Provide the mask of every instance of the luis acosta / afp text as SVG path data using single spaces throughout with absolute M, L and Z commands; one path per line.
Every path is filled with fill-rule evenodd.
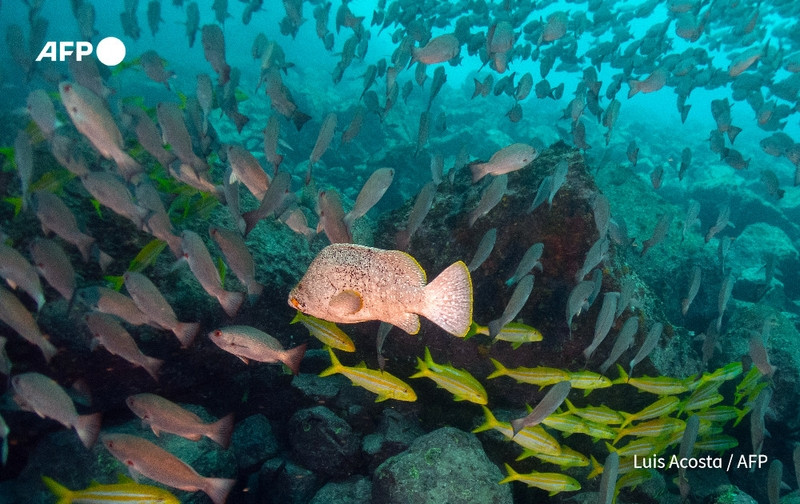
M 645 458 L 634 454 L 633 463 L 635 469 L 725 469 L 726 473 L 734 469 L 760 469 L 768 463 L 769 459 L 767 455 L 759 454 L 731 454 L 726 456 L 682 457 L 675 455 L 664 457 L 653 455 Z

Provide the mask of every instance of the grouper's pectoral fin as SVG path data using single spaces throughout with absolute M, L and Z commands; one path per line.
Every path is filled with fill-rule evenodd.
M 405 313 L 399 315 L 395 318 L 385 322 L 387 322 L 403 330 L 409 334 L 417 334 L 420 329 L 420 324 L 419 317 L 413 313 Z
M 363 301 L 362 296 L 357 291 L 347 289 L 349 290 L 343 290 L 332 297 L 329 303 L 330 310 L 335 313 L 341 315 L 353 315 L 362 309 L 363 305 Z

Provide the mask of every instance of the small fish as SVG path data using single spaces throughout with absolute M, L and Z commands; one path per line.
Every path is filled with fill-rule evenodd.
M 264 170 L 253 154 L 243 147 L 236 145 L 230 145 L 227 149 L 227 159 L 232 171 L 232 178 L 243 183 L 251 193 L 259 202 L 263 200 L 265 194 L 271 182 L 271 178 Z
M 220 26 L 215 24 L 203 25 L 201 32 L 201 42 L 203 47 L 205 59 L 209 62 L 218 76 L 218 85 L 223 86 L 229 81 L 231 72 L 231 67 L 227 64 L 225 56 L 225 41 L 223 32 Z
M 0 275 L 12 289 L 18 288 L 26 292 L 37 304 L 37 310 L 41 310 L 45 302 L 45 298 L 39 278 L 35 268 L 18 252 L 13 248 L 3 243 L 0 243 Z
M 348 243 L 352 242 L 352 237 L 347 227 L 344 223 L 344 213 L 339 195 L 334 189 L 324 190 L 318 193 L 317 210 L 319 217 L 317 232 L 324 231 L 328 239 L 332 244 L 337 243 Z
M 594 290 L 595 286 L 593 281 L 580 281 L 572 290 L 569 295 L 566 310 L 566 320 L 571 337 L 572 328 L 571 328 L 573 317 L 581 314 L 586 309 L 588 309 L 588 298 Z
M 28 94 L 26 103 L 28 113 L 36 124 L 46 139 L 50 140 L 53 136 L 56 129 L 59 125 L 53 103 L 49 95 L 42 89 L 37 89 L 32 91 Z
M 639 148 L 633 139 L 628 145 L 626 152 L 627 157 L 634 167 L 637 165 L 638 159 Z
M 540 423 L 558 409 L 565 400 L 571 389 L 571 385 L 569 381 L 565 381 L 554 384 L 538 404 L 527 416 L 513 420 L 511 424 L 515 435 L 524 428 L 536 425 Z
M 486 215 L 490 211 L 502 200 L 507 190 L 507 182 L 508 178 L 506 174 L 502 174 L 495 177 L 483 192 L 476 208 L 469 213 L 468 219 L 469 227 L 472 227 L 479 218 Z
M 129 271 L 123 274 L 125 286 L 138 309 L 148 318 L 150 323 L 167 330 L 172 331 L 184 347 L 190 346 L 200 328 L 200 323 L 187 323 L 179 322 L 172 308 L 151 280 L 141 273 Z M 128 316 L 132 315 L 138 317 L 138 314 L 134 314 L 105 293 L 100 299 L 107 299 L 109 305 L 115 305 L 123 308 L 123 319 L 128 320 Z
M 280 134 L 280 125 L 277 115 L 271 114 L 264 132 L 264 151 L 266 159 L 273 166 L 273 174 L 277 174 L 279 168 L 284 158 L 285 157 L 277 152 Z
M 538 267 L 539 272 L 543 271 L 543 268 L 539 260 L 540 259 L 544 249 L 544 244 L 540 242 L 530 246 L 521 259 L 513 275 L 506 281 L 506 285 L 509 286 L 514 284 L 534 269 Z
M 139 57 L 139 62 L 148 77 L 154 82 L 163 83 L 168 91 L 170 88 L 168 80 L 176 75 L 174 72 L 169 72 L 165 70 L 165 60 L 159 56 L 157 52 L 153 50 L 148 50 Z
M 732 291 L 735 283 L 735 279 L 732 273 L 728 273 L 723 280 L 718 295 L 718 315 L 716 325 L 716 330 L 720 332 L 723 317 L 732 294 Z
M 396 171 L 392 168 L 379 168 L 373 172 L 364 184 L 358 194 L 352 210 L 344 216 L 343 221 L 352 234 L 352 226 L 353 222 L 368 212 L 373 207 L 377 204 L 388 189 L 392 182 Z
M 198 3 L 194 1 L 188 4 L 186 10 L 186 32 L 189 42 L 189 47 L 192 48 L 195 41 L 197 31 L 199 27 L 199 22 L 200 16 Z
M 223 288 L 219 272 L 204 243 L 198 234 L 185 229 L 181 234 L 181 247 L 183 251 L 183 255 L 196 279 L 207 293 L 216 298 L 228 316 L 233 317 L 237 313 L 245 298 L 244 293 L 228 291 Z
M 622 429 L 627 425 L 635 421 L 643 421 L 661 417 L 665 417 L 677 409 L 680 404 L 680 398 L 673 396 L 666 396 L 657 400 L 636 413 L 619 412 L 625 419 L 619 428 Z
M 22 209 L 27 211 L 28 203 L 28 195 L 31 182 L 34 172 L 34 165 L 33 154 L 30 136 L 24 130 L 20 130 L 15 137 L 14 146 L 14 160 L 20 180 L 21 187 Z
M 310 182 L 312 168 L 321 158 L 324 153 L 328 148 L 334 136 L 337 125 L 337 117 L 335 113 L 331 111 L 324 119 L 319 132 L 314 146 L 309 157 L 309 165 L 306 177 L 306 185 Z
M 683 317 L 687 314 L 688 310 L 697 294 L 701 285 L 702 273 L 700 266 L 695 265 L 692 269 L 692 274 L 687 295 L 682 301 L 682 307 L 681 309 Z
M 409 214 L 407 223 L 405 229 L 398 232 L 395 238 L 398 249 L 402 250 L 406 250 L 410 243 L 410 239 L 419 227 L 431 208 L 433 203 L 437 186 L 431 181 L 424 185 L 415 199 L 414 204 Z
M 156 436 L 163 432 L 172 433 L 196 442 L 205 436 L 218 444 L 224 449 L 228 448 L 233 433 L 234 417 L 232 413 L 219 420 L 209 423 L 204 422 L 199 416 L 160 396 L 148 392 L 127 396 L 126 403 L 133 413 L 150 426 Z
M 480 267 L 490 255 L 495 245 L 497 234 L 497 228 L 491 228 L 486 231 L 480 241 L 473 257 L 468 266 L 468 270 L 472 273 Z
M 89 172 L 81 178 L 82 185 L 99 203 L 133 222 L 137 229 L 143 229 L 149 213 L 147 209 L 140 206 L 134 201 L 133 196 L 122 178 L 111 172 Z
M 550 435 L 540 425 L 525 428 L 515 435 L 510 423 L 498 421 L 492 413 L 487 407 L 482 405 L 485 418 L 485 422 L 471 431 L 477 433 L 489 430 L 495 430 L 499 432 L 506 438 L 514 442 L 520 446 L 526 451 L 530 451 L 542 455 L 558 456 L 562 453 L 562 449 L 557 440 Z
M 420 328 L 419 315 L 424 316 L 454 336 L 464 337 L 469 330 L 472 320 L 472 285 L 469 272 L 465 264 L 459 260 L 426 285 L 426 273 L 412 256 L 400 251 L 379 249 L 352 244 L 332 244 L 322 250 L 312 262 L 302 279 L 292 290 L 288 299 L 290 306 L 307 314 L 337 323 L 353 323 L 371 320 L 380 320 L 396 326 L 411 334 L 416 334 Z
M 200 490 L 207 494 L 215 504 L 224 504 L 228 494 L 237 481 L 233 479 L 209 478 L 200 475 L 184 462 L 165 450 L 147 440 L 128 434 L 118 434 L 105 433 L 101 438 L 102 443 L 111 454 L 128 468 L 131 473 L 137 473 L 152 480 L 170 487 L 192 492 Z
M 526 324 L 515 322 L 509 322 L 501 328 L 497 335 L 494 336 L 493 343 L 500 341 L 506 341 L 512 343 L 512 349 L 518 349 L 522 344 L 534 342 L 542 341 L 543 337 L 540 331 Z M 485 328 L 486 334 L 489 334 L 489 329 Z
M 508 376 L 516 380 L 517 382 L 537 385 L 541 388 L 545 386 L 553 385 L 570 379 L 568 372 L 557 368 L 541 367 L 531 368 L 521 367 L 513 369 L 508 369 L 501 363 L 494 359 L 490 359 L 495 366 L 496 370 L 486 377 L 488 380 L 502 376 Z
M 685 427 L 685 422 L 675 418 L 666 417 L 638 423 L 637 425 L 620 429 L 612 444 L 616 444 L 621 439 L 628 435 L 638 437 L 659 437 L 671 435 L 673 433 L 683 431 Z
M 100 484 L 94 481 L 84 490 L 71 490 L 52 479 L 46 476 L 42 476 L 42 481 L 58 500 L 58 504 L 97 503 L 106 503 L 123 502 L 133 504 L 157 503 L 162 504 L 180 504 L 180 500 L 168 491 L 159 487 L 137 483 L 133 480 L 120 474 L 118 483 L 108 484 Z
M 246 364 L 251 360 L 259 362 L 271 363 L 282 362 L 297 376 L 299 370 L 299 366 L 305 353 L 306 343 L 287 350 L 286 351 L 277 339 L 266 333 L 250 326 L 228 326 L 208 333 L 211 341 L 224 350 L 238 357 Z
M 425 349 L 425 360 L 417 358 L 417 366 L 418 372 L 409 377 L 412 378 L 419 378 L 426 377 L 436 382 L 438 386 L 447 390 L 454 395 L 454 400 L 459 401 L 465 400 L 477 404 L 483 405 L 489 403 L 486 392 L 482 385 L 467 371 L 462 369 L 457 369 L 450 365 L 438 364 L 433 361 L 430 351 L 427 346 Z
M 604 296 L 602 305 L 596 321 L 594 336 L 592 342 L 582 353 L 588 362 L 594 352 L 605 339 L 614 323 L 617 304 L 620 294 L 617 292 L 607 292 Z
M 643 257 L 649 249 L 663 241 L 669 231 L 672 222 L 673 216 L 672 212 L 665 212 L 659 219 L 650 238 L 646 240 L 642 243 L 642 250 L 640 254 Z
M 351 338 L 333 323 L 305 314 L 298 310 L 295 316 L 289 324 L 293 324 L 300 322 L 307 328 L 311 335 L 318 339 L 324 345 L 347 352 L 355 352 L 355 346 Z
M 123 139 L 116 122 L 102 99 L 90 90 L 76 83 L 64 81 L 59 84 L 59 89 L 61 100 L 77 130 L 88 139 L 101 155 L 107 159 L 113 159 L 117 165 L 120 173 L 126 180 L 130 180 L 144 171 L 141 166 L 123 150 Z
M 633 368 L 640 362 L 650 354 L 657 344 L 663 330 L 663 324 L 659 322 L 652 325 L 640 349 L 630 363 L 630 374 L 632 374 Z
M 764 339 L 761 334 L 756 333 L 749 339 L 749 354 L 754 364 L 761 374 L 765 376 L 769 376 L 773 375 L 776 369 L 771 363 L 769 357 L 765 344 Z
M 457 37 L 453 34 L 445 34 L 431 39 L 423 48 L 412 48 L 412 56 L 411 63 L 418 62 L 426 64 L 434 64 L 452 60 L 452 59 L 457 58 L 460 52 L 460 43 Z
M 597 504 L 612 504 L 619 471 L 620 456 L 617 451 L 612 451 L 607 457 L 603 466 L 602 474 L 598 492 Z
M 350 380 L 353 384 L 364 388 L 378 395 L 375 402 L 380 402 L 389 399 L 411 402 L 416 401 L 417 397 L 413 389 L 403 381 L 385 371 L 368 369 L 363 362 L 355 367 L 350 367 L 342 365 L 331 348 L 328 348 L 331 360 L 331 366 L 321 372 L 319 376 L 323 377 L 335 374 L 342 374 Z
M 93 339 L 92 344 L 93 349 L 100 344 L 111 353 L 118 356 L 135 365 L 145 369 L 155 381 L 158 381 L 158 373 L 164 361 L 143 354 L 132 337 L 117 321 L 114 317 L 100 312 L 93 312 L 86 315 L 85 320 Z
M 568 412 L 585 419 L 594 422 L 609 425 L 616 425 L 620 424 L 624 421 L 624 417 L 617 411 L 604 405 L 598 406 L 589 406 L 582 408 L 577 408 L 567 399 L 564 400 L 567 407 Z
M 547 200 L 550 207 L 551 207 L 555 196 L 558 191 L 564 184 L 567 178 L 569 166 L 566 160 L 562 160 L 557 163 L 550 179 L 550 188 Z
M 549 195 L 552 185 L 552 176 L 548 175 L 543 177 L 539 185 L 535 196 L 533 201 L 527 210 L 527 214 L 532 212 L 548 199 Z
M 494 153 L 487 163 L 473 163 L 469 165 L 472 172 L 472 180 L 474 184 L 485 176 L 491 174 L 496 176 L 516 171 L 521 169 L 533 162 L 538 156 L 538 150 L 527 144 L 517 143 L 508 146 Z
M 643 80 L 639 81 L 631 79 L 628 82 L 630 88 L 628 98 L 630 98 L 640 92 L 645 93 L 651 93 L 659 90 L 666 84 L 666 80 L 670 72 L 664 68 L 660 67 L 651 73 L 648 77 Z
M 555 495 L 561 492 L 570 491 L 576 491 L 581 489 L 580 483 L 573 478 L 567 475 L 558 473 L 532 472 L 528 474 L 522 474 L 518 473 L 506 463 L 505 466 L 508 476 L 499 482 L 500 485 L 514 481 L 520 481 L 531 487 L 539 488 L 548 492 L 549 497 Z
M 492 321 L 488 324 L 490 336 L 493 338 L 497 336 L 505 325 L 514 320 L 524 306 L 528 299 L 532 290 L 534 283 L 534 277 L 531 275 L 525 275 L 518 283 L 507 304 L 501 316 L 497 319 Z
M 611 387 L 613 383 L 610 379 L 597 373 L 586 370 L 581 371 L 567 372 L 568 379 L 572 386 L 572 388 L 585 390 L 584 395 L 588 395 L 592 390 Z
M 76 299 L 85 304 L 92 309 L 97 311 L 115 316 L 134 326 L 150 324 L 150 317 L 139 309 L 134 301 L 127 296 L 109 288 L 96 286 L 79 289 L 76 293 Z
M 762 170 L 760 178 L 766 189 L 768 194 L 778 200 L 782 198 L 785 193 L 785 190 L 780 188 L 780 183 L 777 176 L 774 171 L 767 169 Z
M 57 352 L 56 348 L 41 331 L 38 326 L 32 315 L 16 297 L 0 286 L 0 319 L 26 340 L 40 349 L 45 359 L 48 363 Z
M 640 377 L 629 377 L 622 367 L 617 365 L 621 377 L 616 381 L 619 383 L 626 383 L 640 390 L 662 396 L 670 396 L 686 392 L 692 388 L 695 376 L 693 376 L 683 379 L 663 376 L 653 377 L 644 376 Z
M 91 448 L 100 433 L 101 414 L 97 413 L 85 415 L 78 415 L 74 403 L 61 386 L 47 376 L 34 372 L 30 372 L 12 376 L 11 383 L 15 394 L 14 399 L 24 410 L 34 412 L 43 418 L 49 418 L 55 420 L 68 428 L 74 428 L 86 448 Z
M 222 252 L 228 266 L 235 274 L 240 281 L 246 286 L 249 296 L 256 297 L 260 295 L 264 286 L 255 280 L 255 263 L 253 257 L 243 239 L 240 233 L 212 225 L 209 229 L 209 236 L 215 241 Z
M 205 160 L 196 155 L 192 147 L 192 140 L 183 117 L 183 112 L 177 103 L 167 102 L 159 102 L 156 106 L 156 114 L 161 130 L 163 143 L 170 145 L 171 151 L 183 164 L 191 166 L 193 170 L 203 173 L 207 172 L 209 168 Z

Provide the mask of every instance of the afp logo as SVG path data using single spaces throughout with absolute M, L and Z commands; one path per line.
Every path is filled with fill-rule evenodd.
M 123 61 L 126 54 L 126 50 L 125 46 L 121 40 L 115 37 L 106 37 L 98 42 L 95 50 L 91 42 L 85 41 L 48 41 L 40 52 L 36 59 L 37 62 L 47 59 L 54 61 L 66 61 L 69 56 L 75 55 L 75 59 L 79 61 L 95 52 L 98 60 L 107 66 L 115 66 Z

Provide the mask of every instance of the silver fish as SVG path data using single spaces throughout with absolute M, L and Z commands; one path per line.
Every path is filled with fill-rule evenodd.
M 76 292 L 76 298 L 83 303 L 94 310 L 115 316 L 134 326 L 150 324 L 151 320 L 149 316 L 142 312 L 131 298 L 112 289 L 98 286 L 94 286 L 81 289 Z
M 183 116 L 183 112 L 176 103 L 166 102 L 159 102 L 156 107 L 157 118 L 162 132 L 162 139 L 164 144 L 169 144 L 171 148 L 171 152 L 184 164 L 191 166 L 194 170 L 206 172 L 209 168 L 206 162 L 195 154 L 192 148 L 192 141 L 186 126 Z
M 139 310 L 147 316 L 150 322 L 164 329 L 172 331 L 184 347 L 191 345 L 200 327 L 199 323 L 185 323 L 179 322 L 172 308 L 151 280 L 141 273 L 128 271 L 123 276 L 125 286 Z
M 614 323 L 617 304 L 620 294 L 617 292 L 607 292 L 604 296 L 602 305 L 596 321 L 594 337 L 591 343 L 583 352 L 584 357 L 589 360 L 596 349 L 603 342 Z
M 507 175 L 503 174 L 495 177 L 483 192 L 476 208 L 470 213 L 468 218 L 469 226 L 472 227 L 479 217 L 484 216 L 501 201 L 507 190 Z
M 31 243 L 30 250 L 35 268 L 48 283 L 52 287 L 62 295 L 67 301 L 71 301 L 76 287 L 76 281 L 75 272 L 69 259 L 62 247 L 52 240 L 41 238 L 37 238 Z
M 30 137 L 24 130 L 20 130 L 15 137 L 14 146 L 14 159 L 20 180 L 22 205 L 23 210 L 27 210 L 28 204 L 28 194 L 34 171 L 34 167 L 33 154 Z
M 621 355 L 633 345 L 639 326 L 637 316 L 630 316 L 625 322 L 622 328 L 618 334 L 613 347 L 608 357 L 599 368 L 603 375 L 621 356 Z
M 543 268 L 539 260 L 540 259 L 544 249 L 544 243 L 539 242 L 530 246 L 521 259 L 513 275 L 506 281 L 506 285 L 508 286 L 512 285 L 535 268 L 542 272 Z
M 352 210 L 344 216 L 343 221 L 352 234 L 352 223 L 357 219 L 366 214 L 382 197 L 388 189 L 392 182 L 395 174 L 395 170 L 391 168 L 379 168 L 373 172 L 364 184 L 357 197 Z
M 692 273 L 687 296 L 682 301 L 682 315 L 686 315 L 691 304 L 699 291 L 702 277 L 702 269 L 696 265 L 692 269 Z
M 583 280 L 587 274 L 604 260 L 605 260 L 608 253 L 610 242 L 608 238 L 602 235 L 592 246 L 587 253 L 583 265 L 576 273 L 575 280 L 579 282 Z
M 672 212 L 667 212 L 661 216 L 655 227 L 651 237 L 643 242 L 642 247 L 641 256 L 644 256 L 647 251 L 654 246 L 664 240 L 669 230 L 673 217 Z
M 37 304 L 37 310 L 41 310 L 45 302 L 45 298 L 39 278 L 35 269 L 22 255 L 13 248 L 3 243 L 0 243 L 0 275 L 12 289 L 20 289 L 26 292 Z
M 328 239 L 332 243 L 351 243 L 352 237 L 344 222 L 344 213 L 339 195 L 335 190 L 330 189 L 325 191 L 320 191 L 318 195 L 317 212 L 319 216 L 319 220 L 317 228 L 317 232 L 324 231 Z
M 145 221 L 149 213 L 148 210 L 135 203 L 132 195 L 122 179 L 112 173 L 106 172 L 89 172 L 80 179 L 84 187 L 98 202 L 109 208 L 119 215 L 128 219 L 135 224 L 137 229 L 143 229 Z
M 488 325 L 490 337 L 494 338 L 501 331 L 503 327 L 515 318 L 524 306 L 528 299 L 532 290 L 534 283 L 534 279 L 533 275 L 525 275 L 518 283 L 502 314 L 498 319 L 491 321 Z
M 610 504 L 613 502 L 619 468 L 619 456 L 616 451 L 612 451 L 606 458 L 603 468 L 596 504 Z
M 225 42 L 223 32 L 219 25 L 213 24 L 203 25 L 201 32 L 201 42 L 203 47 L 205 59 L 209 62 L 218 76 L 218 86 L 223 86 L 229 81 L 231 72 L 231 67 L 227 64 L 225 56 Z
M 255 263 L 253 257 L 243 239 L 239 233 L 215 226 L 209 227 L 209 234 L 219 247 L 222 252 L 229 267 L 246 287 L 250 296 L 260 296 L 264 286 L 255 280 Z
M 557 410 L 567 397 L 571 389 L 571 383 L 568 381 L 562 381 L 552 386 L 541 400 L 527 416 L 517 419 L 511 421 L 514 437 L 519 432 L 525 428 L 537 425 L 548 416 Z
M 435 195 L 437 186 L 431 181 L 426 184 L 420 191 L 417 196 L 408 217 L 408 221 L 405 229 L 398 232 L 396 236 L 396 244 L 398 249 L 405 250 L 408 248 L 411 238 L 419 227 L 431 208 Z
M 45 359 L 48 364 L 57 351 L 55 347 L 41 332 L 36 322 L 30 313 L 15 296 L 0 286 L 0 319 L 26 340 L 40 349 Z
M 223 288 L 219 272 L 202 239 L 197 233 L 185 229 L 181 234 L 181 245 L 184 257 L 195 277 L 206 292 L 217 299 L 229 317 L 235 316 L 243 302 L 245 297 L 244 293 L 228 291 Z
M 92 344 L 93 350 L 97 345 L 101 345 L 111 353 L 118 356 L 135 365 L 144 368 L 154 380 L 158 381 L 158 372 L 163 364 L 162 360 L 150 357 L 143 354 L 130 334 L 110 315 L 98 312 L 87 313 L 85 319 L 93 339 Z
M 547 201 L 548 201 L 548 205 L 552 207 L 553 200 L 556 194 L 566 181 L 568 173 L 569 166 L 566 160 L 561 160 L 556 165 L 550 181 L 550 189 Z
M 570 334 L 572 330 L 571 326 L 573 317 L 581 314 L 584 309 L 588 307 L 587 300 L 593 291 L 595 286 L 593 281 L 581 281 L 571 290 L 568 300 L 566 310 L 566 319 Z
M 722 282 L 718 296 L 718 316 L 716 326 L 717 331 L 721 330 L 722 319 L 731 296 L 734 284 L 735 284 L 735 279 L 732 274 L 728 273 Z
M 288 350 L 284 349 L 278 340 L 266 333 L 250 326 L 228 326 L 210 332 L 208 336 L 220 348 L 238 357 L 246 364 L 251 360 L 268 363 L 283 362 L 296 376 L 299 371 L 299 366 L 306 349 L 306 343 Z
M 533 201 L 527 210 L 527 213 L 531 213 L 533 211 L 546 201 L 549 196 L 550 190 L 552 186 L 552 178 L 550 175 L 546 175 L 541 181 Z
M 473 272 L 481 266 L 490 255 L 495 245 L 497 234 L 497 228 L 491 228 L 485 232 L 479 244 L 473 257 L 468 266 L 469 271 Z
M 243 147 L 236 145 L 230 145 L 227 149 L 227 159 L 232 170 L 233 178 L 228 181 L 232 182 L 235 180 L 243 183 L 251 193 L 259 202 L 263 200 L 265 194 L 271 182 L 270 178 L 253 154 Z
M 630 368 L 629 375 L 632 375 L 634 367 L 648 356 L 656 346 L 659 340 L 663 330 L 663 324 L 656 321 L 650 329 L 639 350 L 630 363 Z
M 30 372 L 14 376 L 11 380 L 15 395 L 15 400 L 23 409 L 37 413 L 40 417 L 54 419 L 66 427 L 75 429 L 84 446 L 91 448 L 100 432 L 101 413 L 78 415 L 73 402 L 60 385 L 50 378 L 39 373 Z

